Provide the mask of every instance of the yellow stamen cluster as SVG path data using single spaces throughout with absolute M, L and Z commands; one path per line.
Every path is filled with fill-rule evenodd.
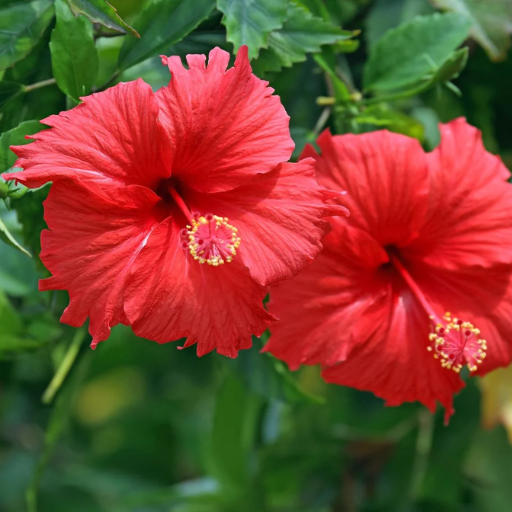
M 204 216 L 197 216 L 191 219 L 191 225 L 187 225 L 185 236 L 188 249 L 194 260 L 201 264 L 205 263 L 209 265 L 216 266 L 231 262 L 241 242 L 237 228 L 228 223 L 228 218 L 209 214 Z
M 426 348 L 434 353 L 434 358 L 439 359 L 443 368 L 451 369 L 458 374 L 465 364 L 471 372 L 477 371 L 477 365 L 481 364 L 486 356 L 487 345 L 485 340 L 479 339 L 480 330 L 469 322 L 455 318 L 454 319 L 448 311 L 443 318 L 447 324 L 436 323 L 434 331 L 428 336 L 433 345 Z M 434 322 L 434 316 L 430 319 Z

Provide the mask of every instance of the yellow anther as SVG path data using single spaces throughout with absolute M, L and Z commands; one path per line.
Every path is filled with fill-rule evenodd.
M 459 373 L 463 366 L 466 365 L 472 373 L 477 370 L 477 366 L 482 363 L 486 356 L 487 345 L 485 340 L 477 339 L 481 331 L 476 328 L 469 322 L 451 316 L 451 313 L 447 312 L 443 318 L 446 322 L 446 324 L 437 323 L 434 327 L 434 332 L 430 333 L 429 340 L 434 343 L 426 348 L 433 352 L 434 358 L 441 359 L 441 366 Z
M 187 225 L 186 229 L 182 233 L 182 238 L 184 241 L 184 246 L 188 249 L 194 260 L 201 264 L 205 263 L 211 266 L 216 267 L 232 261 L 241 242 L 237 228 L 228 223 L 229 218 L 208 214 L 204 216 L 196 216 L 191 219 L 191 225 Z

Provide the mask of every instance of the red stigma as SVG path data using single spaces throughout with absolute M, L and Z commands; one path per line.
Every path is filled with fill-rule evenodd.
M 487 348 L 486 341 L 479 338 L 480 330 L 474 327 L 471 323 L 456 318 L 452 318 L 449 312 L 443 318 L 447 325 L 437 323 L 434 328 L 434 332 L 430 334 L 430 340 L 434 342 L 434 346 L 429 346 L 428 350 L 433 351 L 435 359 L 440 359 L 442 367 L 453 370 L 458 373 L 466 365 L 471 372 L 475 371 L 478 365 L 482 363 L 486 355 Z
M 231 262 L 241 241 L 236 228 L 228 223 L 228 219 L 211 214 L 201 216 L 194 214 L 191 219 L 191 224 L 185 229 L 181 231 L 182 240 L 182 244 L 184 248 L 188 249 L 193 258 L 201 264 L 207 263 L 209 265 L 217 266 Z

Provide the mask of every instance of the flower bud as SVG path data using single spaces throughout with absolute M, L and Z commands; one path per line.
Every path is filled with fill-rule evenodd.
M 9 192 L 9 188 L 6 182 L 0 179 L 0 199 L 4 199 L 7 198 Z
M 21 187 L 11 190 L 9 194 L 8 194 L 10 198 L 17 199 L 19 199 L 25 195 L 28 190 L 28 188 L 24 186 L 19 186 Z

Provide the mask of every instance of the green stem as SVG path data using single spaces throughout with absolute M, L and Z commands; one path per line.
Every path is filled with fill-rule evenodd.
M 56 83 L 55 77 L 50 79 L 45 80 L 30 85 L 24 86 L 24 91 L 27 93 L 37 89 L 57 84 Z
M 42 396 L 42 402 L 45 404 L 49 404 L 54 400 L 55 395 L 62 385 L 74 363 L 77 357 L 80 348 L 86 336 L 86 329 L 83 327 L 77 330 L 69 346 L 66 354 L 53 378 Z
M 331 107 L 327 107 L 323 109 L 323 110 L 313 130 L 314 138 L 315 140 L 319 134 L 325 126 L 328 120 L 331 113 Z

